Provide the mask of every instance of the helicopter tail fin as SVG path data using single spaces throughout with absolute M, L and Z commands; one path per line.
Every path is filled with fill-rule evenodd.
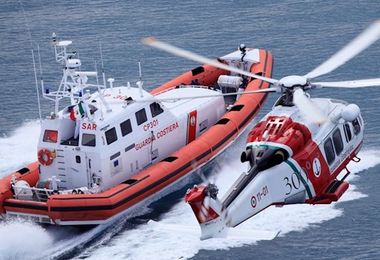
M 185 197 L 185 201 L 190 205 L 200 225 L 201 229 L 201 240 L 203 240 L 214 237 L 218 237 L 225 236 L 227 228 L 225 221 L 224 211 L 220 202 L 217 198 L 217 194 L 218 190 L 214 184 L 209 184 L 206 186 L 195 186 L 191 189 L 188 190 Z

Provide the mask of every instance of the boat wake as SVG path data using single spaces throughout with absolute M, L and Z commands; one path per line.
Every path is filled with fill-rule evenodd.
M 40 133 L 40 125 L 39 121 L 35 120 L 25 122 L 22 126 L 18 128 L 12 133 L 8 136 L 0 137 L 0 177 L 7 175 L 11 172 L 17 170 L 27 164 L 37 160 L 37 146 Z
M 32 256 L 36 256 L 48 248 L 52 246 L 53 240 L 50 234 L 40 226 L 36 224 L 28 222 L 14 220 L 16 221 L 7 221 L 0 224 L 0 259 L 26 259 Z
M 199 240 L 200 230 L 192 211 L 182 200 L 168 211 L 160 216 L 159 224 L 178 225 L 190 226 L 195 232 L 184 233 L 180 230 L 163 230 L 159 226 L 145 220 L 141 224 L 130 224 L 125 218 L 120 218 L 106 225 L 102 225 L 86 231 L 68 227 L 50 227 L 44 228 L 39 225 L 23 221 L 12 221 L 0 222 L 0 259 L 16 259 L 28 257 L 33 258 L 47 257 L 60 258 L 67 258 L 77 254 L 81 258 L 102 259 L 111 257 L 121 259 L 175 259 L 192 257 L 200 250 L 212 250 L 223 249 L 256 243 L 251 239 L 212 239 L 204 241 Z M 281 237 L 292 231 L 301 231 L 310 226 L 338 217 L 343 214 L 343 210 L 334 205 L 293 205 L 280 208 L 271 207 L 237 227 L 235 232 L 246 230 L 253 230 L 275 232 L 280 232 Z M 38 121 L 32 121 L 25 124 L 8 137 L 0 137 L 0 177 L 21 167 L 25 164 L 36 160 L 36 147 L 40 130 Z M 240 145 L 235 145 L 228 149 L 225 154 L 216 160 L 217 165 L 211 174 L 220 189 L 220 195 L 224 193 L 246 167 L 237 160 L 244 140 L 240 140 Z M 360 153 L 362 161 L 356 164 L 352 162 L 348 167 L 352 173 L 348 179 L 351 183 L 360 176 L 354 174 L 380 164 L 380 151 L 367 150 Z M 340 201 L 348 201 L 362 198 L 366 195 L 357 190 L 355 186 L 351 184 L 349 189 L 343 196 Z M 20 243 L 24 247 L 19 247 Z

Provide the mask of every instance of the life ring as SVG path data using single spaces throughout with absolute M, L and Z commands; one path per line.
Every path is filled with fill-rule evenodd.
M 55 151 L 51 151 L 47 149 L 42 149 L 38 151 L 38 160 L 42 165 L 47 166 L 51 165 L 53 161 L 56 156 Z

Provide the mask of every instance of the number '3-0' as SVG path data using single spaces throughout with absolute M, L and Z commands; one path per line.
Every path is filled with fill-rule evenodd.
M 285 177 L 284 179 L 285 183 L 285 187 L 286 186 L 288 191 L 287 191 L 286 195 L 292 194 L 291 193 L 293 189 L 299 190 L 298 189 L 300 188 L 301 184 L 300 180 L 298 176 L 294 171 L 289 179 L 289 177 Z

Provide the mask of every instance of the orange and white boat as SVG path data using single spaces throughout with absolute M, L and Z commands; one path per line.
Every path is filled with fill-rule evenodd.
M 12 173 L 0 180 L 0 210 L 1 218 L 22 217 L 36 222 L 63 225 L 87 225 L 104 223 L 121 214 L 126 214 L 137 205 L 153 199 L 193 171 L 213 159 L 230 145 L 244 130 L 257 113 L 266 98 L 266 93 L 251 95 L 229 95 L 225 93 L 236 92 L 241 93 L 269 88 L 269 83 L 248 77 L 209 65 L 204 65 L 185 73 L 150 92 L 145 91 L 142 87 L 142 81 L 137 82 L 137 87 L 125 86 L 115 87 L 111 78 L 107 86 L 103 73 L 103 85 L 89 83 L 89 78 L 97 76 L 97 72 L 79 70 L 82 62 L 67 50 L 72 41 L 57 41 L 54 36 L 53 42 L 57 61 L 63 65 L 63 78 L 57 91 L 50 91 L 43 86 L 43 96 L 55 102 L 54 112 L 42 122 L 40 139 L 38 145 L 38 160 Z M 239 50 L 220 58 L 220 62 L 255 74 L 271 77 L 273 60 L 271 53 L 262 49 L 249 49 L 242 45 Z M 60 101 L 64 98 L 70 99 L 70 104 L 60 109 Z

